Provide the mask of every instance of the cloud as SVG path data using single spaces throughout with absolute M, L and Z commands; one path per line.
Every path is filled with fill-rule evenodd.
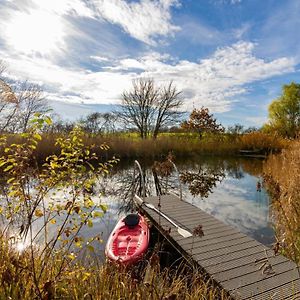
M 255 44 L 248 42 L 240 42 L 229 46 L 217 49 L 210 57 L 196 62 L 185 60 L 174 61 L 168 54 L 162 54 L 151 52 L 138 58 L 128 58 L 110 61 L 102 58 L 98 60 L 106 65 L 99 70 L 94 72 L 81 68 L 68 68 L 56 65 L 43 58 L 31 58 L 24 56 L 17 58 L 2 54 L 13 73 L 20 78 L 27 78 L 32 81 L 42 84 L 44 88 L 49 94 L 48 99 L 88 104 L 105 103 L 116 104 L 120 102 L 120 97 L 122 92 L 131 88 L 132 79 L 140 77 L 152 77 L 159 84 L 163 84 L 172 79 L 175 84 L 183 93 L 185 109 L 190 110 L 194 107 L 206 106 L 213 112 L 224 112 L 229 111 L 240 96 L 247 92 L 247 85 L 257 81 L 294 71 L 295 61 L 291 58 L 283 57 L 268 62 L 253 55 Z
M 237 228 L 247 234 L 254 235 L 256 231 L 263 229 L 269 226 L 268 224 L 269 218 L 269 208 L 266 202 L 267 200 L 264 193 L 257 194 L 255 187 L 257 179 L 244 173 L 245 178 L 238 180 L 228 177 L 218 184 L 211 194 L 207 198 L 201 199 L 198 197 L 193 197 L 187 192 L 187 200 L 196 206 L 220 220 Z
M 31 56 L 46 56 L 52 58 L 67 51 L 68 46 L 67 42 L 67 38 L 72 35 L 78 35 L 72 23 L 67 17 L 74 16 L 93 18 L 93 13 L 81 0 L 67 0 L 61 1 L 55 0 L 51 1 L 41 0 L 34 0 L 28 1 L 16 0 L 8 3 L 0 5 L 0 19 L 1 35 L 0 39 L 6 48 L 15 55 L 22 53 Z
M 128 2 L 121 0 L 94 0 L 93 3 L 99 15 L 109 22 L 120 25 L 123 29 L 133 37 L 148 44 L 152 45 L 156 44 L 154 37 L 172 35 L 174 32 L 179 30 L 179 27 L 172 24 L 171 21 L 171 15 L 170 11 L 172 7 L 179 5 L 178 0 L 140 0 L 140 2 Z
M 76 0 L 50 0 L 52 1 L 46 0 L 31 0 L 35 9 L 44 10 L 61 16 L 64 15 L 70 15 L 74 14 L 78 16 L 85 17 L 93 18 L 94 17 L 94 13 L 92 9 L 87 6 L 84 1 Z
M 120 71 L 130 71 L 131 68 L 140 70 L 139 75 L 146 77 L 152 77 L 161 82 L 173 80 L 178 87 L 183 90 L 183 96 L 185 96 L 185 107 L 190 110 L 194 106 L 198 107 L 202 105 L 208 107 L 214 112 L 224 112 L 230 110 L 232 104 L 238 96 L 247 92 L 247 84 L 275 76 L 294 71 L 295 61 L 291 58 L 284 57 L 276 59 L 272 61 L 268 61 L 255 57 L 253 53 L 255 44 L 248 42 L 239 42 L 230 46 L 217 49 L 211 57 L 195 62 L 182 60 L 172 64 L 164 61 L 161 57 L 150 56 L 142 57 L 138 59 L 125 59 L 120 61 L 117 66 L 111 68 Z

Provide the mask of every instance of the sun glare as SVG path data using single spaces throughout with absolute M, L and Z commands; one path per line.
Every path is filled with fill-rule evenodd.
M 16 50 L 26 53 L 38 52 L 41 54 L 47 54 L 51 52 L 59 50 L 59 47 L 63 44 L 64 28 L 61 18 L 59 17 L 44 11 L 33 11 L 29 13 L 17 13 L 7 26 L 6 34 L 9 42 Z

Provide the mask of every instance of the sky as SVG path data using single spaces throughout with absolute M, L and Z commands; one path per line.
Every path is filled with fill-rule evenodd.
M 280 95 L 282 86 L 293 81 L 300 82 L 300 42 L 298 30 L 300 26 L 300 0 L 109 0 L 0 0 L 0 59 L 8 66 L 5 75 L 9 80 L 20 81 L 26 80 L 39 84 L 53 109 L 64 119 L 73 120 L 95 111 L 109 111 L 121 102 L 121 93 L 131 89 L 133 80 L 140 77 L 153 78 L 158 86 L 163 86 L 172 80 L 180 91 L 184 104 L 183 109 L 189 112 L 194 108 L 207 107 L 223 125 L 240 124 L 259 127 L 267 120 L 269 104 Z

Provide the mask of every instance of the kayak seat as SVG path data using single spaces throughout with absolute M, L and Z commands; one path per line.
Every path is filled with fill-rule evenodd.
M 123 220 L 127 227 L 132 228 L 138 225 L 140 220 L 140 218 L 138 214 L 136 214 L 132 213 L 132 214 L 127 215 Z

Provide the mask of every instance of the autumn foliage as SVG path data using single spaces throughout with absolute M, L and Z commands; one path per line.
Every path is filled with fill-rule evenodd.
M 203 133 L 207 132 L 214 133 L 219 133 L 224 132 L 224 127 L 220 124 L 218 124 L 216 120 L 213 116 L 213 114 L 210 114 L 208 108 L 201 107 L 200 109 L 194 109 L 190 115 L 190 116 L 189 120 L 183 122 L 181 125 L 182 128 L 188 130 L 194 131 L 198 133 L 200 140 L 202 137 Z

